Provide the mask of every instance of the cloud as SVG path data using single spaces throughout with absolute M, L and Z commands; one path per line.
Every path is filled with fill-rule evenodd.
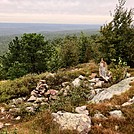
M 19 18 L 19 16 L 25 18 L 25 16 L 36 15 L 38 19 L 38 16 L 53 16 L 55 19 L 57 15 L 62 17 L 64 16 L 68 17 L 67 16 L 71 18 L 74 14 L 74 19 L 76 15 L 82 18 L 82 16 L 97 16 L 95 17 L 102 16 L 108 16 L 110 15 L 109 11 L 113 11 L 114 10 L 117 3 L 117 0 L 76 0 L 1 0 L 0 5 L 0 14 L 11 19 L 11 16 L 15 16 Z M 133 4 L 134 6 L 134 1 L 132 0 L 127 0 L 126 6 L 130 8 Z M 0 22 L 2 18 L 3 17 L 1 17 Z M 16 18 L 14 17 L 13 17 L 14 19 Z M 58 16 L 57 19 L 59 19 Z M 27 17 L 26 19 L 28 19 Z

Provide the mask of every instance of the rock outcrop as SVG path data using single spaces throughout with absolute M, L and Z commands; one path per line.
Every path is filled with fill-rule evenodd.
M 98 103 L 102 101 L 111 99 L 114 95 L 121 95 L 119 94 L 123 93 L 129 89 L 130 87 L 129 83 L 134 80 L 134 77 L 129 77 L 131 78 L 127 78 L 114 85 L 113 85 L 110 87 L 95 95 L 91 101 L 89 102 Z
M 52 113 L 53 117 L 54 117 L 54 121 L 55 121 L 59 124 L 60 124 L 61 129 L 77 130 L 80 134 L 88 134 L 89 130 L 90 132 L 91 126 L 91 121 L 90 117 L 85 114 L 81 114 L 71 113 L 67 112 L 63 113 L 59 111 L 60 112 L 54 113 Z

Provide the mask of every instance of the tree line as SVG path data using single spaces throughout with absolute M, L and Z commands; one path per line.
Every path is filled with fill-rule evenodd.
M 12 79 L 20 77 L 29 73 L 34 73 L 39 74 L 46 71 L 54 71 L 60 68 L 74 66 L 80 63 L 84 63 L 90 61 L 88 60 L 93 60 L 98 61 L 102 56 L 106 60 L 109 65 L 114 59 L 116 65 L 120 61 L 127 63 L 129 66 L 134 67 L 134 36 L 133 13 L 132 9 L 128 10 L 124 8 L 126 0 L 119 0 L 119 4 L 116 7 L 113 17 L 112 21 L 107 24 L 103 25 L 100 29 L 100 35 L 93 35 L 89 36 L 81 32 L 80 36 L 72 35 L 68 35 L 64 37 L 51 40 L 46 40 L 44 36 L 40 34 L 33 33 L 27 34 L 23 34 L 22 37 L 16 37 L 8 44 L 9 48 L 7 53 L 0 57 L 0 79 Z

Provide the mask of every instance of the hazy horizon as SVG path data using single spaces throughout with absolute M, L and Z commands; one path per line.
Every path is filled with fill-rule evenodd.
M 1 0 L 0 9 L 0 22 L 8 23 L 37 23 L 66 24 L 100 24 L 102 25 L 110 21 L 112 18 L 111 14 L 114 13 L 114 8 L 115 10 L 117 3 L 118 5 L 118 0 L 114 0 L 110 1 L 106 0 L 78 0 L 39 0 L 11 0 Z M 134 2 L 134 0 L 127 0 L 125 6 L 128 9 L 133 8 Z
M 101 25 L 91 24 L 59 24 L 43 23 L 0 23 L 0 35 L 10 35 L 17 34 L 30 33 L 37 32 L 35 33 L 46 32 L 50 32 L 67 31 L 81 31 L 85 30 L 94 31 L 98 31 Z

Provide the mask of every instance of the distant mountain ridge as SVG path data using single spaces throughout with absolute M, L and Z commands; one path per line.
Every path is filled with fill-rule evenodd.
M 10 35 L 19 34 L 27 33 L 38 32 L 36 33 L 43 32 L 50 32 L 63 31 L 67 31 L 82 30 L 80 31 L 85 30 L 98 31 L 101 25 L 97 24 L 99 25 L 91 24 L 55 24 L 39 23 L 0 23 L 0 36 Z

